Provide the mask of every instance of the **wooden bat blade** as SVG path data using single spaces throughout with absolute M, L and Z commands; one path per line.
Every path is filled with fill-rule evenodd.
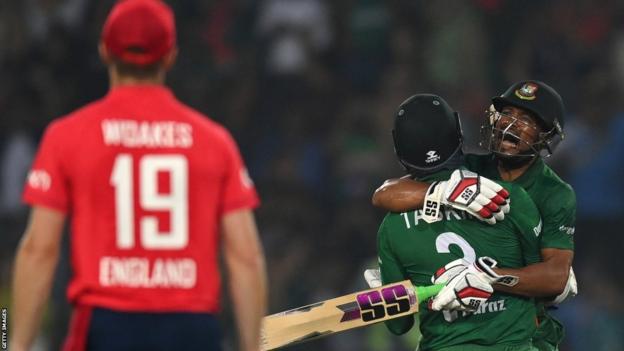
M 435 295 L 444 285 L 438 285 L 414 288 L 409 279 L 401 282 L 391 284 L 350 294 L 290 310 L 267 316 L 263 320 L 262 344 L 263 350 L 270 350 L 314 339 L 331 334 L 380 322 L 416 313 L 418 312 L 418 301 Z

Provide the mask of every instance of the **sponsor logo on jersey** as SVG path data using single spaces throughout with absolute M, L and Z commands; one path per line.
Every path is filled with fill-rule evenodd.
M 175 288 L 190 289 L 195 286 L 197 278 L 197 273 L 196 262 L 191 258 L 164 259 L 158 258 L 151 261 L 147 258 L 141 257 L 113 257 L 105 256 L 100 259 L 99 268 L 99 279 L 100 285 L 107 287 L 155 288 Z
M 575 227 L 563 226 L 563 225 L 559 227 L 559 230 L 569 235 L 574 235 L 575 231 Z
M 48 172 L 44 170 L 38 169 L 34 169 L 30 171 L 27 180 L 28 184 L 31 188 L 41 190 L 45 192 L 50 189 L 51 183 L 51 178 Z
M 537 226 L 533 228 L 533 229 L 535 236 L 539 236 L 542 230 L 542 221 L 541 218 Z
M 426 153 L 427 157 L 425 160 L 426 163 L 430 163 L 435 162 L 440 160 L 441 158 L 437 153 L 437 151 L 433 150 L 431 150 Z
M 537 97 L 536 96 L 535 94 L 538 89 L 537 85 L 533 83 L 526 83 L 519 89 L 515 90 L 515 95 L 519 98 L 523 100 L 533 100 Z

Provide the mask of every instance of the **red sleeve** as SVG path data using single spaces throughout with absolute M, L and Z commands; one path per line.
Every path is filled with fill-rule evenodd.
M 27 178 L 23 194 L 23 201 L 32 206 L 38 205 L 52 208 L 67 213 L 70 206 L 70 199 L 68 189 L 68 179 L 61 163 L 63 154 L 60 148 L 60 143 L 63 139 L 60 134 L 60 131 L 57 123 L 52 123 L 46 130 Z
M 221 213 L 224 214 L 235 210 L 256 208 L 260 202 L 259 198 L 256 192 L 254 184 L 244 164 L 238 148 L 235 142 L 228 132 L 225 138 L 225 145 L 226 161 L 225 165 L 226 169 L 225 176 L 223 183 L 222 202 L 222 206 Z

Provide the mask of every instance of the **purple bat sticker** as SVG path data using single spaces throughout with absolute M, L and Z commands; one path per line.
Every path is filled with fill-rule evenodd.
M 410 295 L 407 289 L 400 284 L 389 286 L 379 290 L 372 290 L 356 295 L 356 301 L 341 305 L 337 307 L 344 313 L 340 322 L 346 322 L 357 319 L 361 319 L 366 322 L 373 321 L 384 318 L 387 314 L 390 316 L 408 312 L 413 303 Z

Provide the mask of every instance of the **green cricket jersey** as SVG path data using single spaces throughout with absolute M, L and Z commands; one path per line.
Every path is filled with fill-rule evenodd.
M 576 209 L 576 200 L 574 190 L 566 183 L 558 177 L 554 171 L 543 162 L 540 158 L 520 177 L 513 182 L 523 187 L 535 203 L 543 220 L 543 225 L 541 243 L 541 248 L 550 248 L 574 250 L 574 243 L 573 238 L 575 229 Z M 534 344 L 542 351 L 555 350 L 564 337 L 564 329 L 560 322 L 546 313 L 545 307 L 541 303 L 538 307 L 538 315 L 540 323 L 534 339 Z M 500 175 L 497 169 L 497 163 L 491 154 L 483 155 L 472 155 L 466 155 L 466 166 L 471 170 L 493 180 L 501 180 Z M 514 198 L 510 204 L 514 207 Z
M 497 260 L 501 267 L 515 268 L 538 262 L 540 258 L 540 246 L 541 220 L 535 204 L 519 185 L 508 183 L 501 183 L 510 193 L 513 204 L 505 220 L 492 226 L 479 221 L 460 211 L 446 209 L 443 221 L 427 224 L 422 218 L 421 210 L 398 213 L 388 213 L 378 231 L 378 243 L 379 263 L 384 284 L 409 279 L 416 285 L 429 285 L 435 270 L 460 257 L 472 261 L 481 256 L 489 256 Z M 456 345 L 510 346 L 529 343 L 535 331 L 536 307 L 533 299 L 496 292 L 475 313 L 463 315 L 453 322 L 446 322 L 442 312 L 429 311 L 423 303 L 419 316 L 422 336 L 420 350 L 433 350 Z M 395 334 L 406 333 L 413 325 L 413 315 L 386 322 L 386 326 Z M 448 179 L 450 172 L 439 172 L 431 180 Z
M 543 220 L 543 226 L 541 248 L 552 248 L 574 250 L 573 236 L 575 228 L 576 210 L 576 199 L 574 191 L 570 185 L 561 180 L 553 170 L 544 163 L 539 157 L 530 168 L 520 177 L 513 182 L 523 187 L 536 204 Z M 500 181 L 501 178 L 497 168 L 497 163 L 492 155 L 478 155 L 470 154 L 465 156 L 466 167 L 472 171 L 492 180 Z M 514 199 L 512 198 L 512 207 Z

